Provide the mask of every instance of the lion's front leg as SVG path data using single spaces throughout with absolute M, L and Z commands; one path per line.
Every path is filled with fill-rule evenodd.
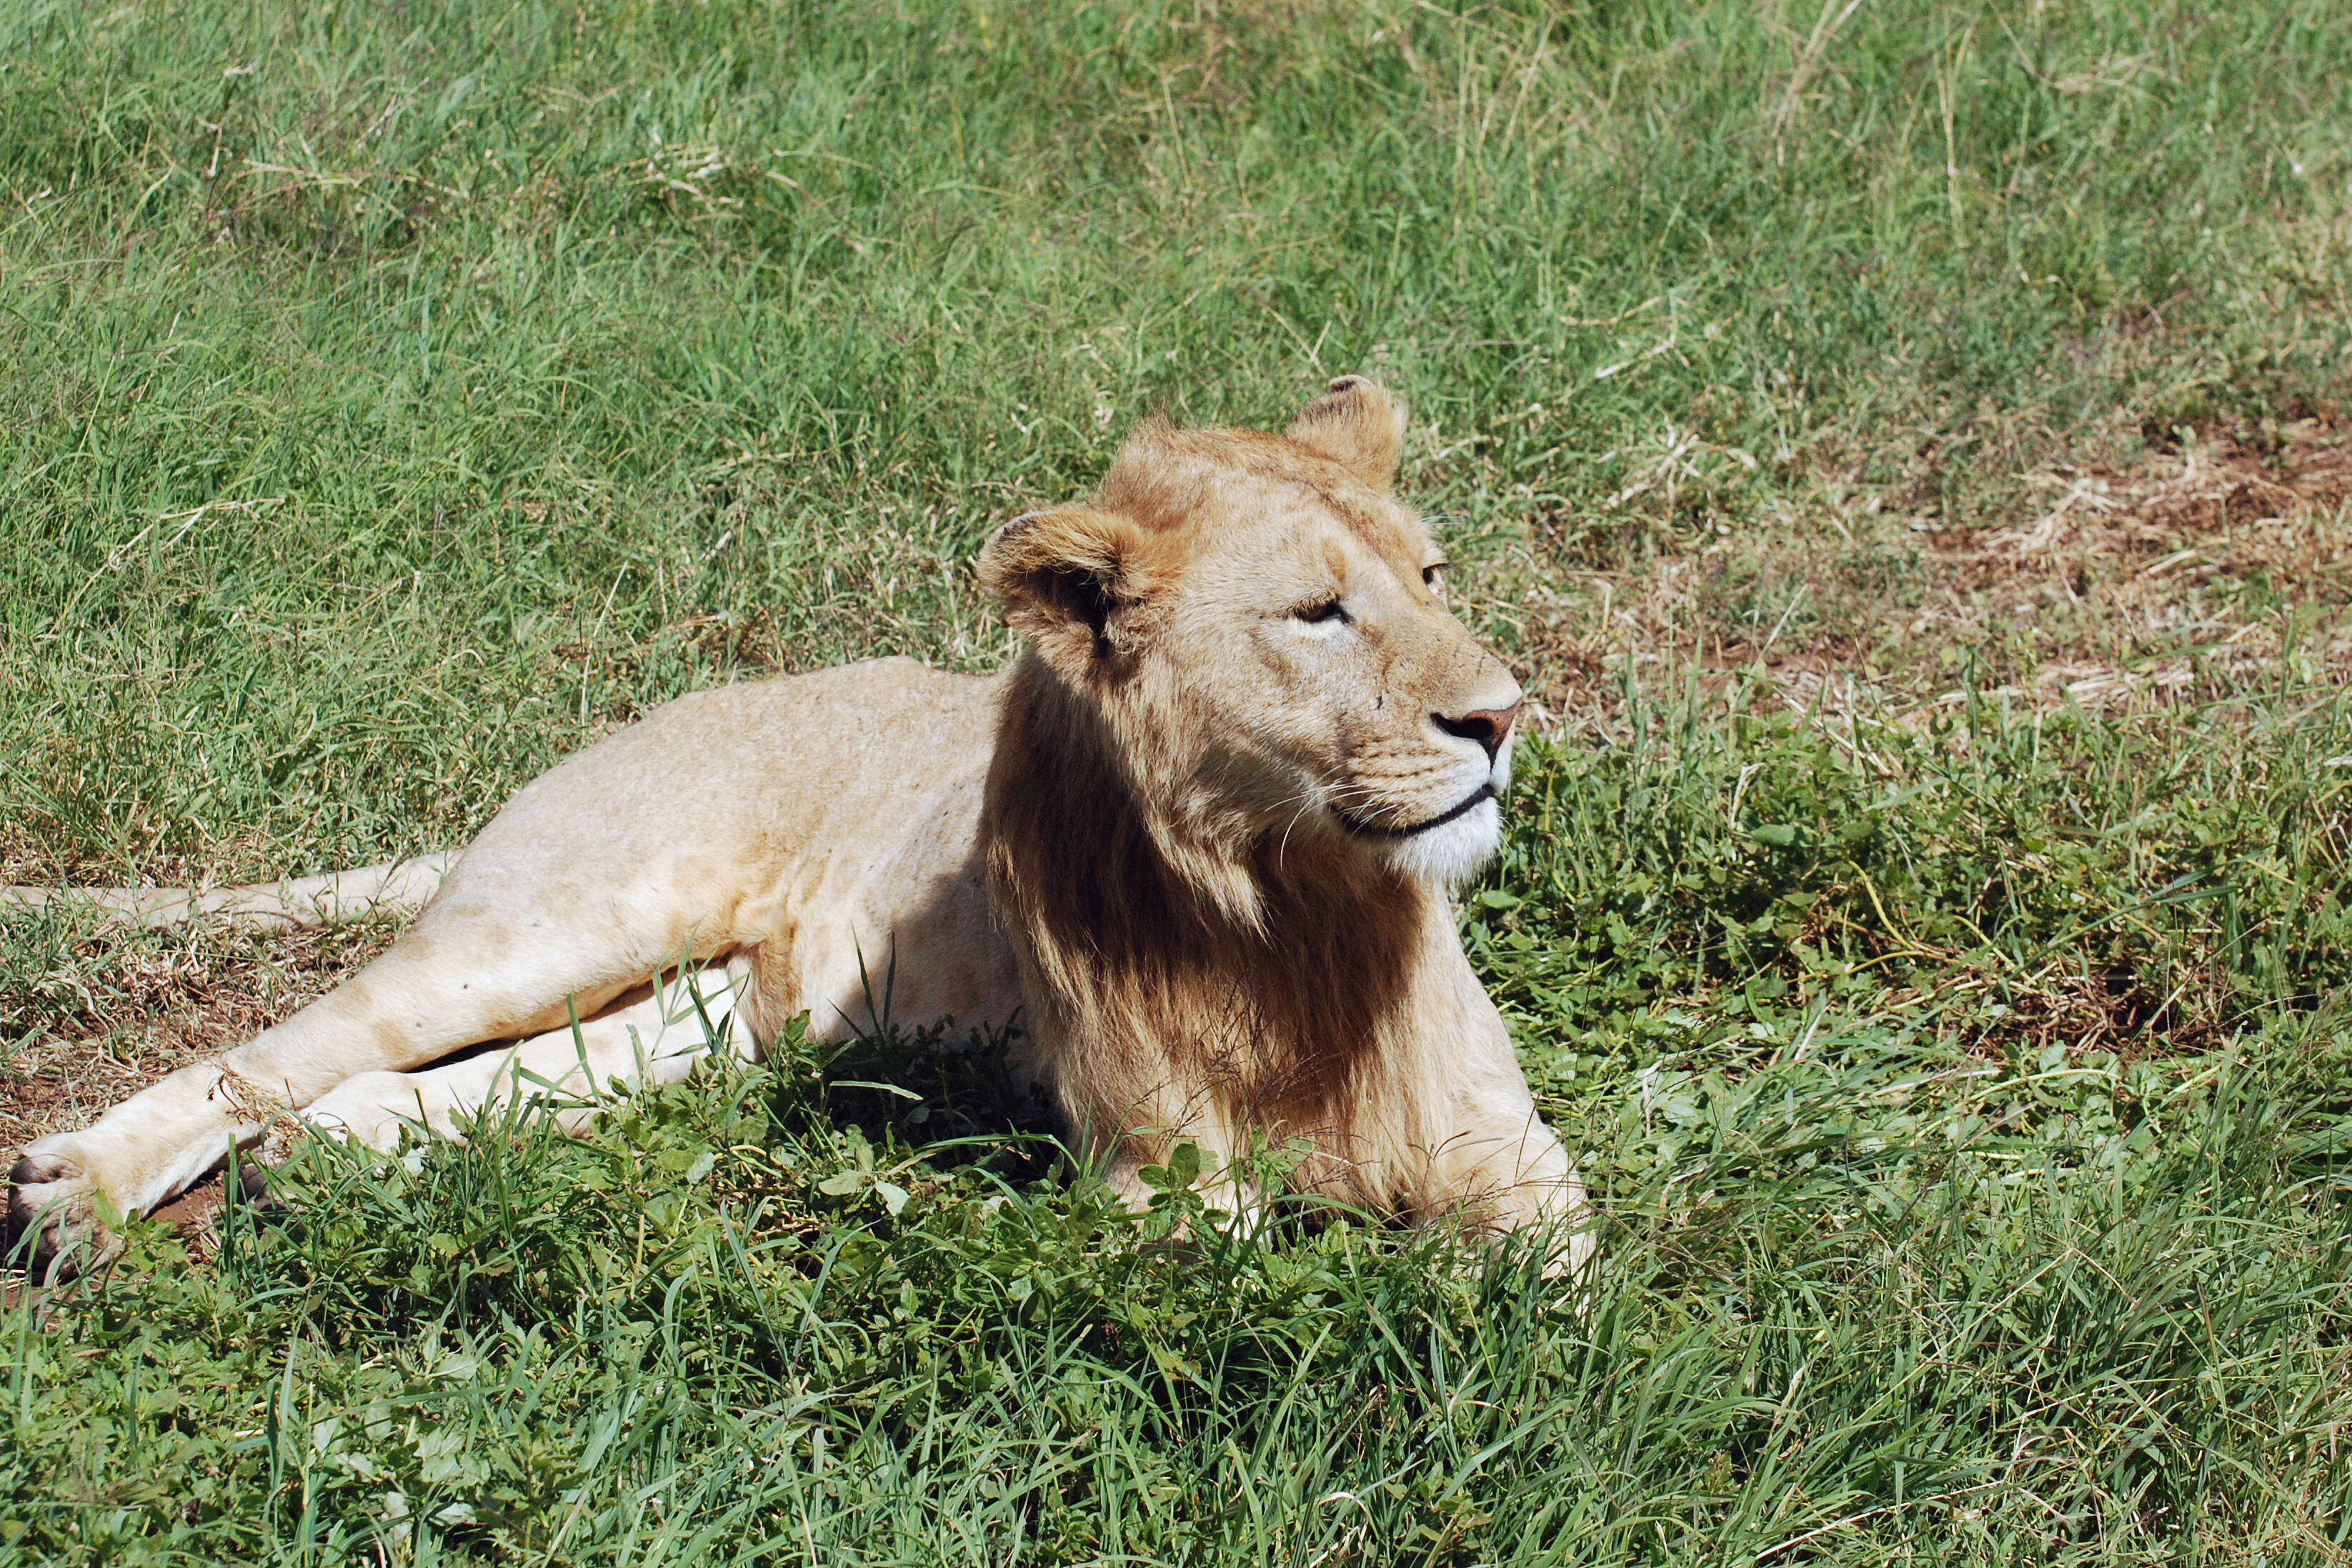
M 1563 1145 L 1539 1117 L 1522 1083 L 1515 1094 L 1470 1094 L 1457 1100 L 1457 1127 L 1434 1153 L 1433 1175 L 1436 1190 L 1425 1208 L 1433 1214 L 1460 1213 L 1496 1234 L 1535 1231 L 1551 1249 L 1545 1265 L 1548 1275 L 1582 1278 L 1595 1248 L 1586 1192 Z

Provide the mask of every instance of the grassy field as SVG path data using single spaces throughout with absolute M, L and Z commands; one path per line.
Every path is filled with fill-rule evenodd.
M 1580 1316 L 1518 1257 L 1359 1224 L 1151 1243 L 1007 1103 L 990 1054 L 898 1034 L 636 1098 L 579 1143 L 530 1127 L 379 1164 L 306 1147 L 276 1173 L 288 1208 L 140 1227 L 123 1269 L 1 1313 L 0 1561 L 31 1563 L 2339 1563 L 2352 1559 L 2352 916 L 2342 888 L 2351 841 L 2352 31 L 2328 0 L 1939 0 L 1102 5 L 12 0 L 0 18 L 0 882 L 243 881 L 457 843 L 552 759 L 686 689 L 886 652 L 983 670 L 1010 651 L 968 560 L 995 521 L 1082 492 L 1138 416 L 1276 423 L 1328 374 L 1370 371 L 1414 402 L 1403 486 L 1444 522 L 1465 608 L 1549 710 L 1513 796 L 1507 855 L 1464 907 L 1465 936 L 1604 1214 L 1600 1277 Z M 0 1141 L 55 1129 L 330 986 L 391 933 L 140 935 L 14 915 L 0 928 Z

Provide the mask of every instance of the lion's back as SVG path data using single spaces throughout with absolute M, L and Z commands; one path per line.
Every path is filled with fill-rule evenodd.
M 517 793 L 467 852 L 462 866 L 473 882 L 495 866 L 517 872 L 551 863 L 649 869 L 688 857 L 703 863 L 787 862 L 840 852 L 840 846 L 904 836 L 917 818 L 976 810 L 992 743 L 997 681 L 931 670 L 912 660 L 894 657 L 728 685 L 680 696 L 569 758 Z

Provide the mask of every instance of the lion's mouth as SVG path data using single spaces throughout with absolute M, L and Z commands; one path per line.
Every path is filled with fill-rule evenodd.
M 1457 820 L 1497 794 L 1491 780 L 1482 784 L 1463 800 L 1443 812 L 1415 823 L 1400 826 L 1379 824 L 1362 821 L 1334 806 L 1331 812 L 1344 826 L 1356 832 L 1369 836 L 1396 839 L 1410 838 L 1433 830 Z

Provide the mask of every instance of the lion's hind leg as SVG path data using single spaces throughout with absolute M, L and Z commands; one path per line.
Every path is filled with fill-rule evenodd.
M 456 1138 L 485 1113 L 547 1104 L 566 1132 L 583 1132 L 604 1093 L 616 1084 L 677 1082 L 716 1049 L 749 1055 L 751 1041 L 736 1013 L 746 965 L 739 961 L 654 985 L 649 995 L 573 1026 L 551 1030 L 509 1048 L 411 1072 L 369 1071 L 349 1078 L 303 1110 L 299 1119 L 319 1132 L 389 1153 L 397 1147 L 404 1129 Z
M 618 899 L 589 899 L 560 875 L 512 875 L 470 889 L 463 862 L 442 899 L 382 955 L 335 989 L 222 1057 L 184 1067 L 111 1109 L 88 1128 L 34 1140 L 12 1166 L 6 1225 L 11 1246 L 29 1232 L 36 1275 L 51 1276 L 67 1253 L 87 1264 L 106 1244 L 106 1214 L 146 1212 L 205 1175 L 237 1144 L 249 1144 L 356 1074 L 414 1069 L 476 1043 L 535 1035 L 596 1010 L 679 959 L 695 921 L 674 890 L 641 887 Z

